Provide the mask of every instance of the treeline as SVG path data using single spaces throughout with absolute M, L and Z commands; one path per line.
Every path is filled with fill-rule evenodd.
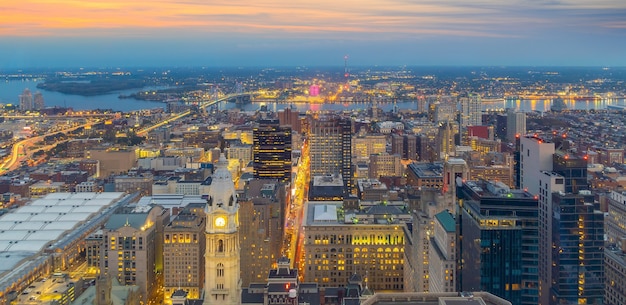
M 131 89 L 140 88 L 145 87 L 145 81 L 136 79 L 101 79 L 86 81 L 70 81 L 53 79 L 37 84 L 37 88 L 52 91 L 54 91 L 66 94 L 72 94 L 86 96 L 92 96 L 108 94 L 112 92 Z

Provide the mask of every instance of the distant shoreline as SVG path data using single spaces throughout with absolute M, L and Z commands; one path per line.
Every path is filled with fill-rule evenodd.
M 139 89 L 146 86 L 145 82 L 141 80 L 127 80 L 123 81 L 115 80 L 108 80 L 94 80 L 87 82 L 78 82 L 54 80 L 47 80 L 42 83 L 38 83 L 36 87 L 44 90 L 57 92 L 65 94 L 69 94 L 85 96 L 94 96 L 110 94 L 119 91 L 133 89 Z

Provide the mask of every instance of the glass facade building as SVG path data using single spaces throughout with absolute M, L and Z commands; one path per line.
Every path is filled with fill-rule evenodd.
M 564 193 L 553 193 L 552 198 L 553 205 L 552 222 L 553 241 L 552 252 L 552 280 L 550 294 L 550 304 L 602 304 L 604 293 L 604 215 L 594 204 L 594 199 L 590 191 L 582 191 L 578 194 Z
M 459 206 L 457 220 L 459 227 L 459 272 L 458 291 L 487 291 L 508 300 L 513 304 L 538 304 L 538 199 L 529 193 L 521 190 L 512 190 L 502 183 L 481 180 L 464 182 L 458 189 Z
M 255 178 L 264 179 L 276 179 L 282 182 L 291 182 L 292 144 L 292 132 L 291 127 L 285 126 L 280 126 L 278 120 L 261 121 L 260 126 L 253 129 L 253 158 L 254 162 L 253 169 Z

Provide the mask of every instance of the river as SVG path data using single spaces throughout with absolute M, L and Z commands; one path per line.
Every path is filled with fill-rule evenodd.
M 125 112 L 143 109 L 164 108 L 166 104 L 155 102 L 132 99 L 118 99 L 119 94 L 129 95 L 142 89 L 134 89 L 118 91 L 109 94 L 94 96 L 86 96 L 66 94 L 50 91 L 37 89 L 36 85 L 44 79 L 25 79 L 0 82 L 0 104 L 19 104 L 19 95 L 28 87 L 33 93 L 39 90 L 43 95 L 46 107 L 70 107 L 76 110 L 107 109 Z M 271 102 L 269 103 L 252 103 L 243 105 L 243 111 L 254 111 L 265 105 L 269 110 L 276 111 L 289 107 L 293 107 L 297 110 L 303 112 L 310 110 L 315 111 L 321 110 L 328 111 L 357 110 L 371 108 L 371 103 L 350 103 L 316 104 L 297 103 L 293 104 Z M 503 110 L 507 108 L 513 108 L 517 110 L 526 112 L 535 111 L 550 111 L 551 99 L 543 100 L 503 100 L 495 102 L 485 102 L 482 106 L 482 110 Z M 607 99 L 591 101 L 564 101 L 569 109 L 583 110 L 600 109 L 605 109 L 610 105 L 626 105 L 625 98 L 619 99 Z M 385 111 L 389 111 L 397 107 L 397 109 L 412 109 L 417 110 L 417 101 L 399 101 L 397 102 L 379 103 L 379 107 Z M 234 103 L 221 103 L 220 108 L 225 109 L 231 109 L 236 107 Z M 156 88 L 149 87 L 142 90 L 151 90 Z
M 128 95 L 141 90 L 139 89 L 134 89 L 118 91 L 104 95 L 90 96 L 86 96 L 67 94 L 57 92 L 37 89 L 36 85 L 44 81 L 43 79 L 25 79 L 20 81 L 16 80 L 6 81 L 0 82 L 0 103 L 5 104 L 19 104 L 19 96 L 26 88 L 30 89 L 32 93 L 39 91 L 42 93 L 46 107 L 70 107 L 76 110 L 109 109 L 125 112 L 142 109 L 165 108 L 163 103 L 138 100 L 134 99 L 118 99 L 120 94 Z M 143 88 L 148 90 L 154 88 Z

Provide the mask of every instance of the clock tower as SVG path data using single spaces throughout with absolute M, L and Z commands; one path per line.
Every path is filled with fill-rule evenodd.
M 238 211 L 239 207 L 231 174 L 228 169 L 226 159 L 222 156 L 219 161 L 217 169 L 212 177 L 206 209 L 206 240 L 205 263 L 204 305 L 215 304 L 241 304 L 240 258 L 239 227 Z

